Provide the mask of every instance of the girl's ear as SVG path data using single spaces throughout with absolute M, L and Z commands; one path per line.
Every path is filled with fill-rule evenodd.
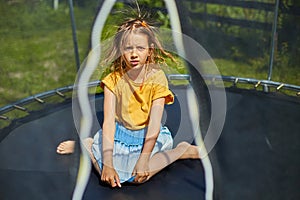
M 151 43 L 149 49 L 149 54 L 150 56 L 153 51 L 154 49 L 154 45 L 155 44 Z

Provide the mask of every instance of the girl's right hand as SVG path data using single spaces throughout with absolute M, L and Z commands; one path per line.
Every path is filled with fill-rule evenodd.
M 115 186 L 121 187 L 121 185 L 119 177 L 117 173 L 114 168 L 104 165 L 103 168 L 101 175 L 101 181 L 102 181 L 108 184 L 112 187 L 117 187 Z

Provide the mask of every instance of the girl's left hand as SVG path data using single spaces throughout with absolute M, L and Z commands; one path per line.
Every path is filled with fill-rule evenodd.
M 141 156 L 137 162 L 135 166 L 133 171 L 132 176 L 135 176 L 134 183 L 141 183 L 145 182 L 148 178 L 150 174 L 149 165 L 149 158 L 146 156 Z

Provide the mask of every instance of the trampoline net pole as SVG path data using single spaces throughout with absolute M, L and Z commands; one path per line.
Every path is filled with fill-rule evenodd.
M 271 80 L 272 76 L 273 67 L 274 59 L 275 44 L 276 40 L 277 24 L 278 13 L 279 5 L 279 0 L 276 0 L 275 5 L 274 15 L 273 22 L 272 30 L 271 43 L 270 51 L 269 64 L 268 80 Z M 265 84 L 264 89 L 265 90 L 263 91 L 268 92 L 268 88 Z
M 78 45 L 76 31 L 76 26 L 74 14 L 73 4 L 73 0 L 69 0 L 70 17 L 71 19 L 72 33 L 74 48 L 75 59 L 76 63 L 76 66 L 77 72 L 80 68 L 80 61 L 78 49 Z

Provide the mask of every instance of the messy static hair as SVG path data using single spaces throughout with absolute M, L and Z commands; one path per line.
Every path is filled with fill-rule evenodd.
M 164 57 L 168 57 L 172 60 L 175 61 L 174 57 L 169 53 L 165 51 L 161 44 L 156 35 L 157 31 L 156 27 L 150 24 L 145 20 L 141 18 L 133 18 L 126 21 L 120 25 L 114 37 L 112 45 L 108 52 L 108 54 L 105 60 L 106 63 L 111 63 L 111 71 L 119 72 L 122 74 L 124 74 L 128 68 L 128 65 L 123 54 L 123 47 L 128 37 L 132 33 L 139 34 L 143 34 L 147 35 L 149 44 L 148 45 L 152 52 L 147 61 L 149 65 L 150 64 L 156 64 L 161 62 L 165 62 Z

